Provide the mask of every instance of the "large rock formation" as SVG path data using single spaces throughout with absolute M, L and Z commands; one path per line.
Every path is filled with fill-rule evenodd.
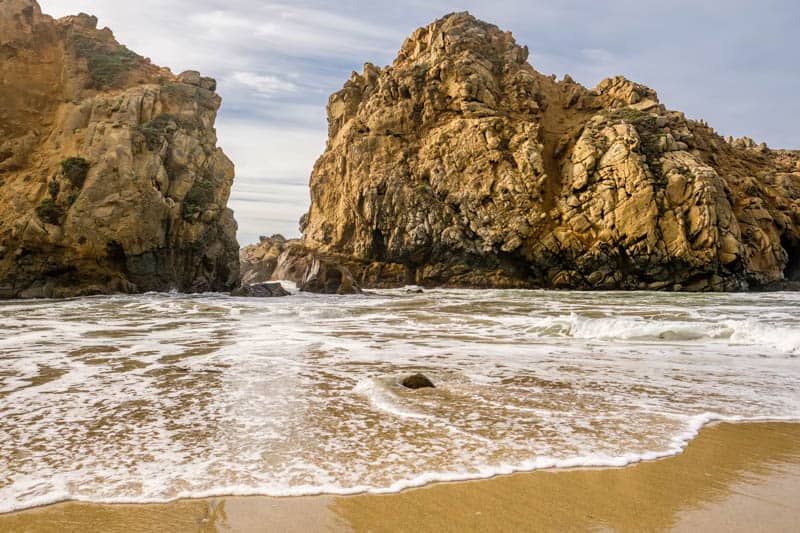
M 86 14 L 55 20 L 43 14 L 34 0 L 0 0 L 0 235 L 0 297 L 33 297 L 177 289 L 183 291 L 229 290 L 236 284 L 239 270 L 235 220 L 226 206 L 234 174 L 233 164 L 216 145 L 214 122 L 220 103 L 213 80 L 190 71 L 177 76 L 118 44 L 109 29 L 96 30 L 97 19 Z
M 540 74 L 528 64 L 528 49 L 517 45 L 510 34 L 460 12 L 416 31 L 403 45 L 393 65 L 384 69 L 368 64 L 331 97 L 328 107 L 329 141 L 311 176 L 311 208 L 301 222 L 306 247 L 325 253 L 342 255 L 360 264 L 355 276 L 367 286 L 383 282 L 376 264 L 391 265 L 386 271 L 395 280 L 398 264 L 409 273 L 405 280 L 431 285 L 638 289 L 730 290 L 752 288 L 800 276 L 800 153 L 773 150 L 748 140 L 726 140 L 701 121 L 688 120 L 682 113 L 666 110 L 652 90 L 622 78 L 607 79 L 590 91 L 567 77 L 561 81 Z

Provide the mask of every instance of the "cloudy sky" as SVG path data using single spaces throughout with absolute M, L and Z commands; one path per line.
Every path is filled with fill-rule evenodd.
M 324 147 L 326 135 L 325 105 L 329 94 L 340 88 L 352 70 L 360 71 L 364 61 L 388 65 L 406 36 L 446 13 L 465 10 L 514 33 L 519 43 L 529 45 L 532 65 L 543 73 L 568 74 L 589 87 L 606 77 L 621 74 L 656 89 L 666 106 L 706 120 L 724 135 L 749 136 L 775 147 L 800 149 L 800 54 L 796 35 L 800 24 L 800 4 L 795 0 L 672 0 L 668 2 L 644 0 L 519 0 L 471 1 L 304 0 L 283 3 L 252 0 L 136 0 L 39 0 L 45 12 L 58 17 L 84 11 L 98 16 L 101 27 L 109 26 L 123 44 L 175 72 L 192 69 L 216 78 L 224 101 L 218 123 L 219 142 L 238 167 L 232 202 L 240 228 L 240 243 L 252 243 L 262 234 L 298 235 L 297 221 L 308 205 L 307 182 L 313 163 Z

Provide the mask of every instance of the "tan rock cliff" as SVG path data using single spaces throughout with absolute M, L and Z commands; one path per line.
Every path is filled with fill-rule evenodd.
M 118 44 L 108 29 L 98 30 L 96 18 L 83 14 L 56 20 L 43 14 L 34 0 L 0 0 L 0 235 L 0 297 L 34 297 L 178 289 L 184 291 L 229 290 L 236 284 L 239 271 L 235 221 L 227 203 L 234 175 L 233 164 L 217 146 L 214 122 L 221 100 L 215 93 L 216 82 L 191 71 L 177 76 Z
M 375 264 L 389 265 L 389 278 L 397 279 L 396 265 L 403 265 L 410 279 L 425 284 L 613 289 L 731 290 L 753 288 L 800 276 L 800 154 L 774 150 L 747 140 L 725 140 L 704 123 L 664 108 L 654 91 L 620 77 L 606 80 L 590 91 L 571 80 L 544 76 L 530 67 L 527 48 L 517 45 L 511 34 L 459 12 L 420 29 L 404 43 L 394 63 L 383 70 L 368 63 L 361 74 L 354 73 L 342 90 L 331 96 L 328 107 L 329 141 L 311 176 L 311 207 L 301 222 L 305 247 L 353 261 L 357 280 L 367 287 L 386 281 Z

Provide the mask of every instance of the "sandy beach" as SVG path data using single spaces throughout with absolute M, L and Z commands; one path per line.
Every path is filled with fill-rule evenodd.
M 252 531 L 561 531 L 591 529 L 625 531 L 650 530 L 702 531 L 797 531 L 800 526 L 800 423 L 725 423 L 706 427 L 680 456 L 618 469 L 581 469 L 524 473 L 474 482 L 437 484 L 392 495 L 325 496 L 296 498 L 232 497 L 182 501 L 155 505 L 104 505 L 70 502 L 0 516 L 0 530 L 13 532 Z
M 800 69 L 794 68 L 799 1 L 768 10 L 753 2 L 688 3 L 679 10 L 664 2 L 542 3 L 536 2 L 402 2 L 375 0 L 281 2 L 0 0 L 0 370 L 0 533 L 364 532 L 581 531 L 800 532 L 800 129 Z

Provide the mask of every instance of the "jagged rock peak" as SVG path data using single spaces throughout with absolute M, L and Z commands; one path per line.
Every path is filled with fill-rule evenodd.
M 601 81 L 594 90 L 593 93 L 605 98 L 605 105 L 612 110 L 630 105 L 652 102 L 657 104 L 659 101 L 656 91 L 645 86 L 629 80 L 622 76 L 617 76 L 612 78 L 607 78 Z
M 460 12 L 447 15 L 426 27 L 420 28 L 404 42 L 394 62 L 395 67 L 408 63 L 434 62 L 457 59 L 462 54 L 468 55 L 473 54 L 484 57 L 488 56 L 500 61 L 523 63 L 528 60 L 528 48 L 517 45 L 511 33 L 500 30 L 497 26 L 481 21 L 467 12 Z

